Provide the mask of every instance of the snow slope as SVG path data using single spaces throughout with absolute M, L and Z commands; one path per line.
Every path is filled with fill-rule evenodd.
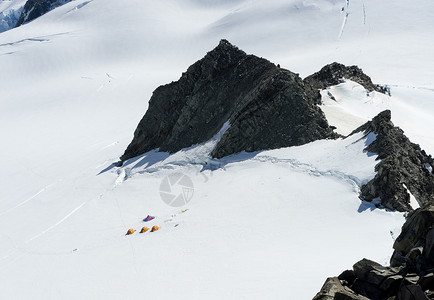
M 225 38 L 246 51 L 266 58 L 304 76 L 335 60 L 347 64 L 358 64 L 376 82 L 391 85 L 392 97 L 367 95 L 350 81 L 329 90 L 339 102 L 323 101 L 343 122 L 336 124 L 347 130 L 386 108 L 391 108 L 393 121 L 430 153 L 434 153 L 434 137 L 432 116 L 434 112 L 431 50 L 433 46 L 433 2 L 424 0 L 416 6 L 404 1 L 351 1 L 347 8 L 344 1 L 266 1 L 131 0 L 127 2 L 111 0 L 75 0 L 26 25 L 0 34 L 0 134 L 2 143 L 0 149 L 0 279 L 3 283 L 0 299 L 68 299 L 207 298 L 243 298 L 310 299 L 319 289 L 327 276 L 336 275 L 364 256 L 387 264 L 393 240 L 404 220 L 401 214 L 379 210 L 358 201 L 358 187 L 373 176 L 374 156 L 361 150 L 368 141 L 359 136 L 337 141 L 318 141 L 301 147 L 238 155 L 219 161 L 209 160 L 204 144 L 173 155 L 153 153 L 131 160 L 125 168 L 117 169 L 112 166 L 131 140 L 134 129 L 145 111 L 152 91 L 159 85 L 176 80 L 186 68 Z M 164 177 L 174 171 L 189 175 L 194 184 L 194 195 L 185 212 L 168 206 L 159 198 L 159 186 Z M 158 232 L 123 236 L 128 228 L 140 229 L 144 217 L 149 214 L 158 216 L 152 222 L 162 227 Z

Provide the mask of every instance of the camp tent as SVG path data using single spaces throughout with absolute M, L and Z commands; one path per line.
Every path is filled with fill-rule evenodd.
M 136 231 L 133 229 L 128 229 L 127 233 L 126 234 L 126 235 L 130 235 L 134 233 Z
M 148 215 L 147 217 L 142 220 L 145 222 L 147 222 L 153 220 L 155 217 Z

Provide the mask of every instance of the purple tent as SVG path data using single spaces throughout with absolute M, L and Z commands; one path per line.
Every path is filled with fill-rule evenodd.
M 142 220 L 145 222 L 150 221 L 154 219 L 155 217 L 149 215 L 144 219 Z

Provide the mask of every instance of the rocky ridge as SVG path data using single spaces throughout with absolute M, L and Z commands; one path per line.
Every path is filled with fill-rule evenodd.
M 363 200 L 370 201 L 377 199 L 381 200 L 381 205 L 389 209 L 401 211 L 411 211 L 415 208 L 411 206 L 410 199 L 412 194 L 420 207 L 434 203 L 434 163 L 433 158 L 421 149 L 419 145 L 413 143 L 407 138 L 399 127 L 395 127 L 391 120 L 391 114 L 390 110 L 386 110 L 375 117 L 372 121 L 368 122 L 357 129 L 353 132 L 375 133 L 376 139 L 365 150 L 369 152 L 377 154 L 380 161 L 375 168 L 376 173 L 375 177 L 361 188 L 361 195 Z
M 380 161 L 375 168 L 377 176 L 361 188 L 361 198 L 368 201 L 380 198 L 382 206 L 390 209 L 410 212 L 400 234 L 393 244 L 394 251 L 390 261 L 390 266 L 384 266 L 365 258 L 354 264 L 353 269 L 344 271 L 337 277 L 328 278 L 314 300 L 348 299 L 359 300 L 371 299 L 388 300 L 407 300 L 434 299 L 434 186 L 433 159 L 415 144 L 410 142 L 401 129 L 395 126 L 391 121 L 391 112 L 387 109 L 353 132 L 363 132 L 367 135 L 372 133 L 376 135 L 376 139 L 366 147 L 366 151 L 377 154 Z M 421 207 L 414 209 L 410 204 L 410 192 Z

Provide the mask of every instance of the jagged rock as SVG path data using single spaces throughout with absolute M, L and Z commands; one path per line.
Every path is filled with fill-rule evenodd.
M 402 130 L 394 125 L 391 121 L 391 112 L 387 110 L 376 116 L 373 120 L 368 122 L 357 129 L 352 133 L 359 132 L 372 133 L 376 134 L 376 140 L 369 145 L 365 150 L 372 153 L 376 153 L 381 161 L 376 165 L 375 169 L 377 173 L 374 179 L 362 186 L 361 191 L 362 198 L 367 201 L 371 201 L 378 198 L 381 199 L 381 204 L 385 207 L 393 210 L 404 211 L 412 211 L 413 207 L 410 204 L 410 195 L 408 191 L 415 197 L 420 206 L 427 205 L 434 202 L 434 176 L 426 166 L 434 166 L 434 162 L 431 156 L 427 155 L 417 144 L 411 143 Z
M 365 258 L 353 265 L 353 270 L 356 277 L 356 278 L 363 279 L 367 279 L 369 272 L 376 270 L 381 271 L 382 271 L 386 268 L 375 262 Z
M 320 104 L 321 98 L 318 91 L 334 85 L 340 84 L 346 79 L 348 79 L 358 83 L 364 87 L 368 92 L 375 91 L 373 90 L 383 93 L 389 93 L 389 90 L 387 88 L 377 85 L 373 84 L 371 78 L 365 74 L 364 74 L 362 70 L 356 66 L 346 66 L 339 63 L 335 62 L 325 66 L 319 71 L 305 78 L 304 81 L 307 86 L 311 88 L 309 92 L 313 98 L 315 98 L 317 104 Z
M 379 287 L 379 286 L 369 282 L 360 279 L 356 279 L 351 288 L 355 293 L 362 295 L 370 299 L 383 299 L 386 297 L 382 297 L 383 292 Z
M 351 286 L 357 277 L 356 276 L 354 271 L 352 270 L 347 270 L 343 272 L 338 276 L 338 278 L 339 280 L 345 284 L 343 285 L 350 286 Z
M 400 275 L 393 275 L 388 277 L 380 284 L 379 288 L 384 291 L 397 291 L 402 282 L 404 278 Z
M 429 300 L 434 300 L 434 291 L 429 291 L 431 290 L 425 292 L 425 293 Z
M 312 141 L 336 136 L 333 132 L 321 110 L 315 105 L 307 93 L 305 85 L 298 75 L 276 66 L 267 60 L 245 53 L 225 40 L 222 40 L 219 45 L 202 59 L 190 66 L 178 81 L 156 88 L 150 100 L 148 110 L 137 127 L 132 141 L 121 158 L 122 161 L 157 148 L 161 151 L 175 152 L 198 143 L 205 142 L 214 136 L 226 122 L 230 121 L 230 126 L 212 152 L 212 156 L 218 158 L 243 151 L 249 152 L 304 144 Z
M 55 8 L 73 0 L 28 0 L 26 3 L 16 24 L 15 27 L 21 26 L 22 24 L 27 23 L 41 16 Z
M 426 259 L 429 260 L 434 261 L 434 228 L 431 228 L 429 232 L 427 233 L 425 241 L 425 247 L 423 253 Z M 434 291 L 434 288 L 433 289 Z
M 343 286 L 340 281 L 337 277 L 332 277 L 327 279 L 320 291 L 312 300 L 369 300 L 365 296 L 357 295 L 352 291 L 346 287 Z
M 405 285 L 417 284 L 420 278 L 416 273 L 409 273 L 405 275 L 404 282 Z
M 432 239 L 434 224 L 434 205 L 431 205 L 425 208 L 417 210 L 408 216 L 407 220 L 403 226 L 401 233 L 396 240 L 393 247 L 395 251 L 391 259 L 391 265 L 393 266 L 402 264 L 402 257 L 405 257 L 405 262 L 410 258 L 408 254 L 410 253 L 412 249 L 421 247 L 424 255 L 420 255 L 416 257 L 419 260 L 423 259 L 423 263 L 431 263 L 434 268 L 434 256 L 425 255 L 432 253 L 433 243 Z
M 424 291 L 428 290 L 430 289 L 434 291 L 434 273 L 431 273 L 427 274 L 421 278 L 420 279 L 418 283 Z
M 422 289 L 419 285 L 403 285 L 398 293 L 397 300 L 424 300 L 424 299 L 428 300 L 428 298 Z

